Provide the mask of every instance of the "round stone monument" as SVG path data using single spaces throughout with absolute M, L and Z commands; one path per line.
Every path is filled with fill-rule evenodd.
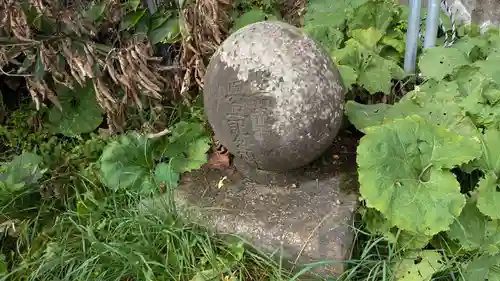
M 318 158 L 333 142 L 342 124 L 345 88 L 339 72 L 328 55 L 321 47 L 295 27 L 282 22 L 267 21 L 251 24 L 237 31 L 225 40 L 213 56 L 208 66 L 204 83 L 204 100 L 205 112 L 217 139 L 235 156 L 235 160 L 259 171 L 274 173 L 287 172 L 304 166 Z

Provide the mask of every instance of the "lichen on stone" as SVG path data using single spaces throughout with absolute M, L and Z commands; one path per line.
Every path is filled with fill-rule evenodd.
M 274 112 L 275 122 L 271 127 L 280 135 L 287 137 L 286 129 L 291 126 L 300 129 L 311 125 L 312 120 L 317 119 L 325 120 L 329 118 L 338 118 L 343 109 L 343 102 L 338 95 L 335 100 L 329 100 L 331 96 L 328 92 L 339 92 L 343 91 L 342 85 L 333 83 L 336 80 L 325 60 L 321 58 L 323 54 L 317 45 L 309 38 L 279 22 L 267 22 L 248 26 L 239 30 L 232 35 L 231 39 L 224 42 L 219 51 L 220 59 L 226 66 L 234 69 L 239 79 L 243 81 L 248 81 L 250 72 L 265 72 L 270 73 L 271 77 L 265 84 L 254 81 L 249 82 L 264 95 L 268 95 L 276 100 L 276 105 Z M 260 44 L 263 33 L 268 34 L 272 39 Z M 321 107 L 325 108 L 320 113 L 311 115 L 315 107 Z M 312 85 L 316 86 L 315 91 L 304 91 Z M 310 73 L 314 69 L 320 69 L 321 73 Z M 324 103 L 331 103 L 332 107 L 326 107 Z M 315 65 L 318 61 L 322 65 Z
M 235 155 L 262 169 L 278 170 L 283 171 L 300 167 L 313 160 L 332 144 L 342 122 L 345 88 L 339 72 L 328 55 L 313 40 L 306 36 L 297 28 L 285 23 L 268 21 L 249 25 L 237 31 L 224 41 L 211 60 L 205 77 L 204 96 L 206 114 L 217 138 Z

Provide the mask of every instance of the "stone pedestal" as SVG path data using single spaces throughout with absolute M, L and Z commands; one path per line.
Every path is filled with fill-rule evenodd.
M 340 275 L 344 271 L 345 265 L 342 261 L 349 259 L 354 238 L 353 224 L 354 214 L 358 205 L 358 185 L 356 172 L 355 151 L 358 138 L 339 136 L 326 156 L 306 168 L 299 186 L 292 185 L 288 187 L 258 184 L 242 177 L 238 172 L 229 174 L 217 170 L 205 169 L 189 174 L 182 185 L 177 188 L 175 198 L 179 211 L 187 220 L 199 223 L 213 229 L 218 233 L 235 234 L 244 238 L 257 248 L 268 253 L 274 253 L 274 258 L 283 258 L 283 267 L 298 270 L 304 264 L 328 260 L 340 261 L 313 270 L 309 273 L 323 278 Z M 219 188 L 218 183 L 226 175 L 227 179 L 223 181 L 224 185 Z

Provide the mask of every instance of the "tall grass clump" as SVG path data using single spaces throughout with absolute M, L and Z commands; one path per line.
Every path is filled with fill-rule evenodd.
M 116 193 L 107 195 L 105 201 L 87 200 L 84 207 L 82 203 L 55 217 L 52 227 L 46 227 L 34 237 L 29 232 L 30 227 L 21 230 L 17 244 L 22 251 L 17 266 L 11 269 L 9 274 L 0 278 L 0 280 L 23 280 L 27 281 L 44 280 L 66 280 L 70 281 L 85 280 L 99 281 L 110 280 L 274 280 L 283 280 L 284 273 L 275 262 L 253 249 L 248 248 L 240 238 L 218 236 L 199 226 L 181 220 L 177 214 L 169 196 L 155 199 L 153 204 L 146 204 L 138 197 Z M 31 226 L 36 225 L 36 220 L 32 220 Z

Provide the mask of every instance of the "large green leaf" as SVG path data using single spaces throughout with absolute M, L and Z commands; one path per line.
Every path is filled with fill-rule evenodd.
M 468 199 L 467 203 L 460 215 L 453 223 L 447 233 L 448 237 L 459 242 L 462 248 L 469 251 L 480 250 L 489 254 L 496 254 L 500 253 L 500 220 L 491 220 L 486 216 L 480 212 L 476 205 L 477 199 L 475 194 L 472 198 Z
M 15 156 L 11 161 L 2 165 L 0 169 L 0 192 L 12 192 L 17 191 L 23 188 L 27 185 L 35 184 L 44 174 L 45 170 L 41 168 L 43 158 L 35 154 L 27 152 L 25 152 L 20 155 Z
M 180 24 L 179 17 L 170 17 L 156 28 L 149 31 L 148 36 L 152 44 L 156 44 L 162 42 L 168 43 L 172 43 L 180 39 Z
M 428 122 L 417 114 L 403 119 L 398 119 L 382 125 L 369 127 L 364 130 L 366 134 L 360 141 L 357 151 L 357 160 L 361 195 L 366 202 L 367 206 L 377 209 L 387 218 L 391 225 L 417 234 L 432 235 L 449 229 L 449 226 L 460 213 L 465 203 L 465 198 L 460 192 L 460 186 L 450 169 L 477 158 L 481 155 L 480 140 L 473 138 L 461 136 L 442 127 Z
M 192 170 L 199 169 L 203 164 L 207 162 L 207 158 L 206 154 L 210 146 L 209 144 L 210 140 L 205 131 L 204 127 L 200 124 L 181 121 L 172 128 L 171 136 L 166 139 L 157 145 L 156 144 L 155 153 L 158 159 L 167 158 L 173 170 L 179 173 L 188 172 Z
M 95 90 L 91 81 L 89 80 L 84 87 L 76 86 L 74 90 L 73 90 L 61 85 L 57 87 L 57 95 L 62 107 L 62 111 L 55 107 L 52 108 L 49 113 L 49 129 L 54 133 L 60 133 L 67 136 L 75 136 L 84 133 L 88 133 L 93 131 L 103 122 L 103 111 L 97 102 L 95 95 Z
M 370 27 L 366 29 L 358 29 L 350 30 L 349 32 L 349 36 L 362 44 L 369 49 L 376 49 L 378 43 L 381 39 L 383 36 L 382 32 L 372 27 Z
M 366 1 L 358 0 L 354 5 L 360 5 L 354 11 L 352 16 L 348 17 L 348 28 L 352 30 L 357 29 L 361 29 L 374 28 L 380 31 L 385 34 L 387 29 L 393 20 L 394 4 L 386 1 Z M 351 2 L 355 2 L 357 1 L 348 1 Z
M 454 70 L 461 66 L 471 63 L 471 62 L 468 58 L 463 52 L 458 49 L 453 48 L 437 47 L 426 49 L 421 59 L 419 60 L 418 65 L 423 75 L 428 78 L 432 78 L 438 80 L 442 80 L 447 74 L 452 74 Z
M 168 165 L 161 165 L 157 167 L 155 173 L 155 166 L 152 143 L 147 137 L 136 133 L 129 133 L 120 137 L 106 146 L 99 160 L 99 164 L 101 181 L 109 188 L 115 190 L 121 190 L 143 194 L 158 192 L 160 188 L 160 184 L 177 184 L 178 176 L 173 175 Z M 168 182 L 170 180 L 176 182 Z
M 401 78 L 405 75 L 402 70 L 394 61 L 381 57 L 377 48 L 373 45 L 376 40 L 380 38 L 380 32 L 373 29 L 367 29 L 365 30 L 355 30 L 353 35 L 358 36 L 360 41 L 352 38 L 345 42 L 345 47 L 341 49 L 335 50 L 332 53 L 333 60 L 338 64 L 348 66 L 355 70 L 357 74 L 357 84 L 365 88 L 369 93 L 374 94 L 378 92 L 390 93 L 392 85 L 391 78 Z M 362 43 L 362 36 L 367 36 L 371 39 L 365 43 Z
M 443 269 L 444 260 L 440 253 L 436 251 L 432 250 L 426 250 L 419 252 L 411 252 L 407 253 L 397 261 L 394 267 L 395 275 L 395 280 L 400 281 L 430 281 L 434 274 L 439 271 Z
M 372 234 L 378 234 L 383 236 L 386 240 L 394 245 L 399 249 L 412 250 L 424 248 L 429 243 L 433 236 L 428 236 L 420 234 L 417 234 L 402 230 L 392 226 L 386 218 L 378 211 L 372 208 L 363 208 L 359 211 L 362 215 L 362 220 L 367 230 Z
M 361 104 L 351 100 L 346 102 L 345 107 L 345 112 L 349 120 L 359 131 L 364 132 L 364 128 L 376 125 L 382 124 L 384 118 L 391 106 L 391 105 L 383 103 L 365 105 L 367 104 Z
M 500 105 L 498 102 L 500 99 L 500 92 L 498 84 L 490 77 L 484 74 L 481 68 L 475 68 L 469 69 L 463 68 L 461 72 L 465 72 L 464 74 L 458 73 L 457 82 L 459 84 L 461 93 L 463 97 L 459 104 L 468 114 L 474 121 L 475 125 L 487 128 L 500 129 Z
M 467 264 L 463 273 L 463 280 L 466 281 L 500 281 L 500 255 L 491 256 L 489 255 L 483 255 L 478 257 L 477 257 Z
M 482 147 L 483 151 L 481 158 L 471 163 L 471 167 L 479 169 L 484 172 L 484 177 L 479 181 L 478 188 L 477 208 L 484 214 L 495 220 L 500 219 L 500 209 L 498 206 L 498 202 L 500 202 L 500 183 L 499 179 L 500 171 L 500 151 L 498 148 L 498 143 L 500 139 L 500 131 L 496 129 L 489 129 L 484 132 L 482 139 Z
M 146 9 L 141 9 L 129 13 L 124 16 L 120 23 L 119 29 L 120 31 L 129 29 L 135 26 L 139 21 L 145 15 L 146 11 Z

